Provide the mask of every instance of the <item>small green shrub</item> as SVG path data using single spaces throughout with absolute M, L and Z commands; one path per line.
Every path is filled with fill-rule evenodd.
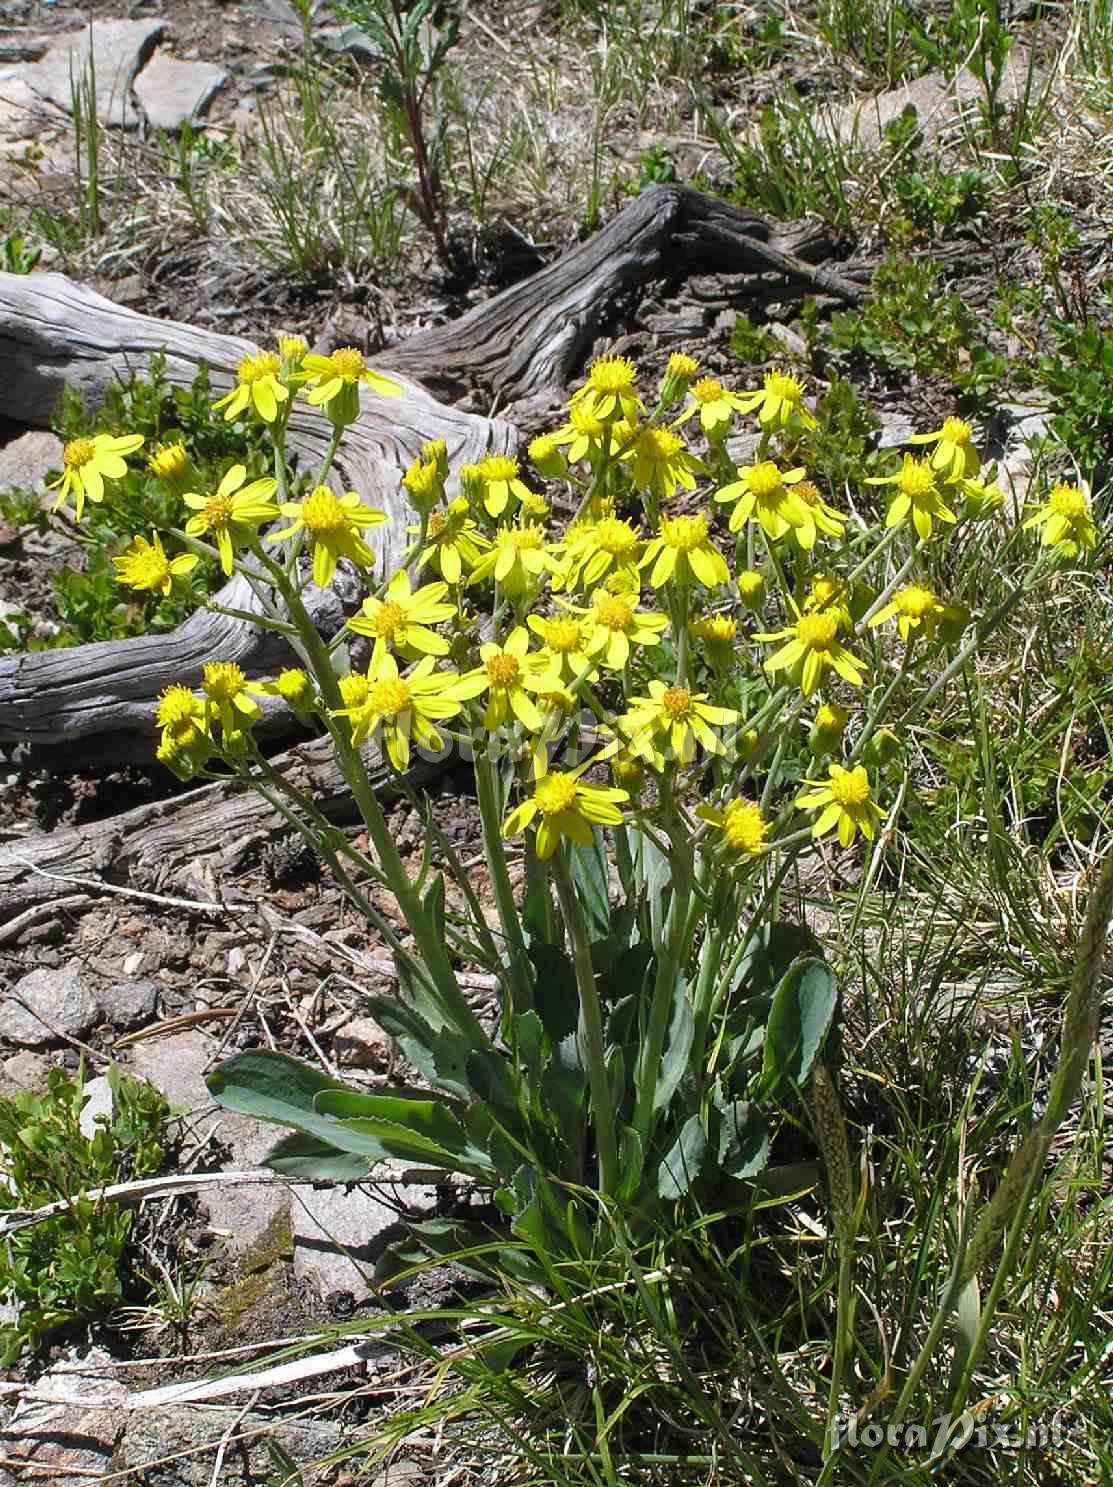
M 80 1132 L 80 1113 L 86 1101 L 83 1070 L 72 1079 L 63 1069 L 52 1069 L 45 1094 L 25 1092 L 0 1100 L 0 1139 L 5 1149 L 6 1181 L 0 1185 L 0 1212 L 7 1214 L 63 1201 L 69 1206 L 60 1214 L 9 1232 L 0 1251 L 0 1298 L 15 1305 L 16 1317 L 0 1323 L 0 1362 L 7 1367 L 24 1348 L 32 1348 L 58 1327 L 100 1316 L 120 1302 L 125 1292 L 125 1251 L 134 1216 L 128 1209 L 85 1196 L 93 1189 L 154 1174 L 166 1156 L 165 1127 L 171 1111 L 163 1097 L 149 1085 L 120 1075 L 114 1066 L 107 1073 L 113 1096 L 112 1117 L 98 1117 L 96 1134 L 89 1140 Z
M 112 503 L 88 503 L 80 539 L 86 550 L 82 568 L 64 567 L 52 579 L 60 631 L 47 641 L 35 634 L 33 624 L 20 625 L 12 614 L 0 628 L 0 651 L 49 646 L 58 647 L 171 630 L 224 581 L 214 562 L 202 561 L 192 573 L 192 585 L 169 594 L 123 594 L 110 559 L 128 546 L 133 533 L 179 526 L 187 514 L 177 494 L 143 467 L 134 467 L 114 488 Z M 165 357 L 155 356 L 147 372 L 110 386 L 100 409 L 91 414 L 77 390 L 66 387 L 53 425 L 63 442 L 123 428 L 142 435 L 149 445 L 183 443 L 190 457 L 190 489 L 213 489 L 233 463 L 244 462 L 252 479 L 267 472 L 268 462 L 254 428 L 244 420 L 229 422 L 212 410 L 212 391 L 207 367 L 201 366 L 189 389 L 173 387 L 165 377 Z M 11 527 L 44 530 L 51 520 L 33 493 L 18 490 L 0 497 L 0 516 Z

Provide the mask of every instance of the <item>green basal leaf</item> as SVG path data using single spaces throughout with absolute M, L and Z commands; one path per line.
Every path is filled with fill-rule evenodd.
M 564 951 L 535 939 L 528 948 L 528 954 L 535 971 L 534 998 L 536 1008 L 546 1032 L 555 1044 L 576 1029 L 579 1012 L 579 999 L 573 962 Z
M 717 1111 L 719 1119 L 718 1162 L 720 1170 L 727 1175 L 739 1179 L 751 1177 L 766 1168 L 769 1152 L 769 1138 L 765 1121 L 755 1106 L 749 1101 L 735 1101 Z
M 590 847 L 573 843 L 571 854 L 571 873 L 585 921 L 589 940 L 593 943 L 610 940 L 611 918 L 608 868 L 603 833 L 600 827 L 594 826 L 592 830 L 592 843 Z
M 685 1122 L 673 1145 L 659 1164 L 657 1175 L 658 1196 L 667 1201 L 675 1201 L 689 1192 L 701 1173 L 707 1156 L 707 1139 L 699 1115 L 694 1113 Z
M 656 1115 L 668 1107 L 688 1067 L 695 1029 L 693 1013 L 687 997 L 687 985 L 684 977 L 678 975 L 674 994 L 672 1018 L 669 1030 L 667 1047 L 659 1068 L 653 1099 L 653 1111 Z
M 269 1123 L 286 1126 L 346 1151 L 353 1149 L 336 1139 L 336 1122 L 315 1108 L 315 1097 L 326 1092 L 345 1092 L 345 1086 L 309 1065 L 277 1052 L 262 1049 L 246 1051 L 224 1062 L 207 1076 L 206 1084 L 217 1103 L 226 1108 Z
M 461 1098 L 469 1098 L 472 1090 L 467 1080 L 466 1063 L 473 1046 L 469 1038 L 446 1027 L 436 1031 L 417 1013 L 393 998 L 375 997 L 368 1000 L 368 1007 L 377 1022 L 396 1044 L 403 1054 L 431 1084 Z
M 279 1140 L 269 1151 L 263 1162 L 267 1168 L 296 1180 L 324 1182 L 350 1183 L 359 1181 L 367 1175 L 373 1165 L 369 1159 L 358 1154 L 338 1150 L 327 1143 L 300 1132 L 293 1132 Z
M 799 1086 L 804 1083 L 831 1027 L 838 1001 L 838 983 L 831 969 L 822 960 L 807 958 L 796 961 L 776 989 L 766 1028 L 762 1082 L 765 1094 L 773 1092 L 787 1075 Z

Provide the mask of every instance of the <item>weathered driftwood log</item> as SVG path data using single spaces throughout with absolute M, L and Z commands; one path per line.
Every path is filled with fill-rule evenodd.
M 56 274 L 0 275 L 0 414 L 24 423 L 46 424 L 64 384 L 76 386 L 95 406 L 113 377 L 144 368 L 155 353 L 166 351 L 168 379 L 188 386 L 202 361 L 209 364 L 216 387 L 230 385 L 237 360 L 257 348 L 244 340 L 135 314 Z M 200 609 L 173 632 L 0 659 L 0 739 L 42 744 L 71 743 L 97 733 L 152 732 L 151 705 L 159 690 L 172 680 L 196 686 L 206 659 L 236 660 L 249 675 L 264 675 L 289 655 L 276 637 L 246 622 Z M 405 379 L 405 396 L 386 399 L 365 392 L 360 419 L 346 430 L 335 468 L 338 481 L 390 515 L 390 522 L 368 533 L 387 566 L 398 559 L 411 515 L 399 479 L 425 440 L 445 437 L 454 464 L 513 449 L 517 437 L 509 425 L 448 408 Z M 332 428 L 320 414 L 300 403 L 290 417 L 288 446 L 303 468 L 313 469 L 323 457 Z M 327 634 L 335 631 L 345 618 L 339 592 L 313 591 L 313 616 Z M 216 597 L 223 606 L 256 613 L 256 602 L 245 581 L 236 576 Z
M 826 229 L 816 224 L 775 224 L 755 213 L 678 185 L 660 185 L 644 192 L 598 233 L 541 270 L 446 325 L 423 331 L 381 354 L 382 364 L 412 376 L 443 395 L 475 385 L 489 389 L 503 404 L 547 388 L 565 386 L 620 300 L 653 280 L 710 272 L 738 274 L 777 271 L 818 292 L 856 303 L 864 290 L 835 272 L 810 265 L 830 255 L 832 240 Z
M 651 279 L 709 271 L 741 273 L 776 269 L 822 292 L 853 300 L 861 290 L 838 275 L 803 261 L 823 256 L 831 245 L 824 229 L 806 225 L 775 228 L 759 215 L 679 186 L 660 186 L 644 193 L 595 237 L 451 324 L 424 332 L 376 358 L 380 364 L 443 392 L 476 382 L 504 400 L 564 384 L 618 302 Z M 20 423 L 46 424 L 65 382 L 98 401 L 112 377 L 145 367 L 153 353 L 165 351 L 170 380 L 188 384 L 202 360 L 209 364 L 217 387 L 228 385 L 237 360 L 254 348 L 248 341 L 136 314 L 54 274 L 0 275 L 0 413 Z M 0 659 L 0 740 L 69 745 L 98 733 L 151 732 L 151 703 L 167 681 L 197 684 L 203 662 L 215 656 L 238 661 L 251 676 L 273 670 L 282 648 L 252 624 L 200 610 L 174 633 Z M 402 400 L 366 397 L 360 420 L 347 431 L 337 464 L 337 477 L 392 517 L 371 534 L 387 563 L 398 554 L 409 515 L 398 479 L 422 442 L 431 437 L 446 437 L 454 465 L 516 446 L 510 426 L 445 407 L 411 384 Z M 290 447 L 309 468 L 323 453 L 329 427 L 318 415 L 299 405 L 290 419 Z M 337 594 L 320 594 L 315 600 L 321 629 L 334 631 L 343 618 Z M 238 578 L 217 596 L 226 607 L 255 612 L 255 601 Z
M 203 896 L 195 874 L 199 865 L 219 876 L 237 869 L 267 843 L 293 829 L 255 793 L 230 782 L 206 784 L 176 797 L 143 805 L 99 822 L 0 843 L 0 927 L 37 906 L 82 893 L 74 878 L 155 891 Z M 321 737 L 273 757 L 271 763 L 314 800 L 323 813 L 336 823 L 355 820 L 355 807 L 333 755 L 330 740 Z M 364 756 L 376 794 L 391 794 L 391 779 L 376 749 L 365 748 Z M 407 778 L 414 788 L 439 775 L 444 766 L 415 757 Z

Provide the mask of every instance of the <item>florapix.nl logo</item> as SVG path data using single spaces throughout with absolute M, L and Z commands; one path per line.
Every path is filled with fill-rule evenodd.
M 935 1458 L 963 1450 L 983 1450 L 1007 1452 L 1053 1448 L 1062 1444 L 1070 1432 L 1060 1416 L 1022 1422 L 1015 1419 L 995 1420 L 966 1411 L 956 1415 L 945 1413 L 927 1423 L 869 1420 L 860 1423 L 856 1416 L 839 1416 L 833 1421 L 829 1442 L 830 1449 L 871 1451 L 884 1446 L 902 1452 L 926 1453 Z

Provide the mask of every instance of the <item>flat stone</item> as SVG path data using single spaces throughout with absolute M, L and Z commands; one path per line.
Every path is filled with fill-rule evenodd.
M 353 1068 L 374 1069 L 380 1071 L 388 1069 L 392 1058 L 392 1045 L 389 1037 L 372 1017 L 357 1017 L 344 1024 L 333 1036 L 333 1054 L 338 1064 Z
M 134 80 L 165 31 L 166 23 L 160 19 L 138 20 L 107 19 L 94 21 L 79 31 L 65 36 L 37 63 L 29 65 L 24 72 L 25 79 L 36 92 L 69 113 L 73 105 L 73 84 L 85 78 L 91 55 L 95 81 L 95 104 L 97 120 L 102 124 L 117 127 L 136 127 L 140 119 L 130 96 Z
M 313 1464 L 337 1449 L 342 1437 L 341 1426 L 332 1422 L 298 1418 L 288 1420 L 255 1412 L 244 1414 L 241 1402 L 225 1406 L 171 1406 L 149 1411 L 136 1411 L 130 1419 L 114 1465 L 119 1470 L 127 1468 L 136 1475 L 127 1479 L 157 1487 L 211 1487 L 215 1452 L 224 1437 L 234 1435 L 235 1445 L 228 1447 L 220 1477 L 221 1487 L 256 1487 L 264 1481 L 282 1481 L 286 1474 L 277 1470 L 267 1444 L 272 1438 L 304 1473 L 304 1481 L 323 1484 L 333 1478 L 312 1470 Z
M 62 469 L 63 443 L 54 433 L 43 430 L 29 430 L 0 448 L 0 492 L 18 488 L 44 492 L 47 471 Z
M 208 110 L 216 94 L 227 83 L 227 74 L 220 68 L 204 62 L 178 60 L 159 52 L 141 72 L 135 83 L 135 93 L 150 127 L 174 132 L 180 130 L 185 123 L 203 116 Z
M 294 1190 L 291 1213 L 293 1226 L 295 1278 L 313 1287 L 322 1298 L 336 1291 L 350 1292 L 357 1302 L 372 1294 L 364 1275 L 370 1276 L 381 1244 L 374 1244 L 380 1234 L 399 1223 L 399 1213 L 363 1186 L 346 1190 L 340 1186 L 318 1188 L 300 1185 Z
M 33 136 L 48 117 L 60 118 L 56 112 L 44 105 L 44 101 L 28 80 L 28 75 L 34 73 L 36 64 L 7 66 L 0 68 L 0 142 L 10 145 Z
M 41 967 L 23 976 L 0 1006 L 0 1026 L 7 1041 L 33 1048 L 56 1044 L 68 1037 L 82 1037 L 96 1022 L 100 1012 L 99 1000 L 84 979 L 78 961 L 57 969 Z
M 230 1151 L 221 1170 L 238 1171 L 256 1168 L 282 1134 L 279 1128 L 217 1107 L 204 1082 L 204 1075 L 218 1044 L 204 1032 L 195 1029 L 135 1045 L 130 1056 L 131 1073 L 148 1081 L 161 1092 L 175 1110 L 195 1119 L 191 1122 L 193 1130 L 210 1134 Z M 278 1182 L 272 1185 L 207 1186 L 202 1197 L 209 1214 L 211 1228 L 225 1238 L 234 1254 L 250 1247 L 274 1224 L 289 1202 L 286 1186 Z
M 26 1091 L 38 1093 L 44 1091 L 53 1062 L 49 1056 L 28 1051 L 23 1051 L 6 1060 L 0 1067 L 0 1095 L 7 1096 Z
M 985 98 L 985 90 L 979 79 L 968 69 L 962 69 L 952 79 L 940 72 L 927 73 L 863 101 L 832 107 L 826 114 L 827 125 L 832 134 L 845 144 L 868 150 L 877 149 L 887 126 L 896 120 L 910 103 L 916 109 L 918 128 L 924 142 L 929 143 L 951 128 L 963 113 L 973 109 L 976 117 L 978 104 Z M 1042 69 L 1034 68 L 1029 82 L 1029 58 L 1026 49 L 1014 45 L 1005 65 L 998 98 L 1000 104 L 1013 104 L 1022 99 L 1030 85 L 1034 100 L 1047 85 L 1047 75 Z
M 114 1452 L 127 1424 L 128 1386 L 111 1367 L 111 1358 L 104 1349 L 92 1349 L 81 1360 L 56 1363 L 36 1381 L 36 1393 L 55 1396 L 20 1402 L 0 1436 L 0 1452 L 11 1466 L 18 1464 L 26 1470 L 26 1479 L 57 1482 L 98 1479 L 112 1468 Z
M 116 1030 L 129 1030 L 144 1024 L 156 1014 L 159 989 L 154 983 L 147 981 L 125 981 L 114 984 L 101 993 L 100 998 L 104 1020 Z

